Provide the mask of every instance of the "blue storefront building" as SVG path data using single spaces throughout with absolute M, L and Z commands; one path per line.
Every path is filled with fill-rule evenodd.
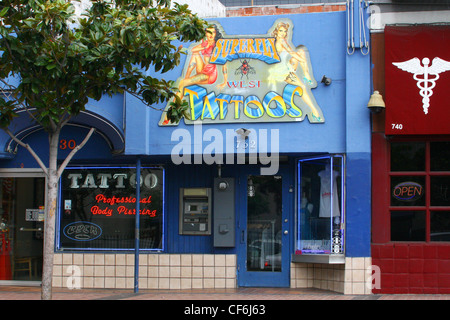
M 188 105 L 185 117 L 178 123 L 171 123 L 165 116 L 167 105 L 146 106 L 140 101 L 128 95 L 118 95 L 91 102 L 88 108 L 63 129 L 58 156 L 62 159 L 84 138 L 90 127 L 97 128 L 94 134 L 61 176 L 56 230 L 53 287 L 66 287 L 69 282 L 83 288 L 132 288 L 137 280 L 139 288 L 158 289 L 266 287 L 318 288 L 352 294 L 370 293 L 370 286 L 366 285 L 367 271 L 371 264 L 370 242 L 371 200 L 370 114 L 366 108 L 371 92 L 370 56 L 361 48 L 349 47 L 349 11 L 215 19 L 204 42 L 186 44 L 187 53 L 177 68 L 163 76 L 175 81 Z M 2 281 L 39 281 L 42 241 L 42 211 L 45 205 L 44 177 L 33 158 L 5 134 L 1 134 L 0 176 L 2 188 L 2 219 L 8 226 L 9 260 L 13 268 L 4 272 Z M 12 131 L 45 155 L 48 149 L 46 134 L 23 114 L 10 126 Z M 135 221 L 139 210 L 139 254 L 136 258 Z

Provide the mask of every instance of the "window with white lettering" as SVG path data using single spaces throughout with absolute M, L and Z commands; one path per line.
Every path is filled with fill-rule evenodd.
M 160 168 L 141 167 L 139 197 L 136 189 L 137 183 L 135 167 L 91 167 L 87 168 L 67 168 L 61 177 L 60 186 L 61 192 L 60 197 L 59 236 L 58 249 L 107 250 L 135 249 L 135 237 L 136 215 L 139 212 L 139 248 L 144 249 L 162 250 L 163 218 L 163 206 L 164 188 L 163 184 L 164 170 Z

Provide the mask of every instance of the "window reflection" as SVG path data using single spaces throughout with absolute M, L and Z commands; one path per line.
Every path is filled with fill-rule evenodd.
M 391 171 L 425 171 L 425 142 L 392 142 L 391 145 Z
M 430 142 L 430 167 L 431 171 L 450 171 L 450 142 Z
M 450 241 L 450 211 L 432 211 L 430 214 L 430 241 Z
M 252 175 L 248 177 L 247 186 L 248 191 L 253 190 L 247 194 L 247 271 L 260 271 L 281 272 L 281 256 L 282 252 L 281 239 L 282 197 L 282 176 L 258 176 Z
M 395 212 L 391 212 L 391 241 L 425 241 L 425 235 L 426 237 L 425 228 L 425 218 L 426 216 L 425 211 L 399 211 Z
M 432 176 L 430 179 L 431 183 L 430 182 L 431 193 L 430 191 L 431 199 L 431 206 L 450 206 L 450 176 Z

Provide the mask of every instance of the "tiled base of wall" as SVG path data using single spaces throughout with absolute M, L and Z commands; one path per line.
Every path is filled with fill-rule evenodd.
M 141 254 L 139 258 L 139 289 L 188 289 L 237 288 L 236 269 L 236 255 L 190 254 Z M 134 254 L 100 254 L 64 253 L 54 255 L 53 280 L 53 287 L 97 288 L 106 289 L 134 289 Z M 291 288 L 316 288 L 348 294 L 371 294 L 366 285 L 366 270 L 371 264 L 371 258 L 346 258 L 345 265 L 295 263 L 291 263 Z
M 389 243 L 387 244 L 372 244 L 372 251 L 373 263 L 379 267 L 381 275 L 380 284 L 380 288 L 375 290 L 374 293 L 395 294 L 450 294 L 450 245 L 446 244 L 420 243 Z
M 349 294 L 371 294 L 370 285 L 366 286 L 367 274 L 367 268 L 371 266 L 371 257 L 364 257 L 360 258 L 345 258 L 345 264 L 322 264 L 300 263 L 291 263 L 291 288 L 315 288 Z
M 236 288 L 236 255 L 172 254 L 140 254 L 139 259 L 139 288 L 146 289 L 181 289 Z M 54 255 L 53 282 L 53 287 L 100 288 L 123 289 L 134 288 L 134 254 L 89 254 L 66 253 Z

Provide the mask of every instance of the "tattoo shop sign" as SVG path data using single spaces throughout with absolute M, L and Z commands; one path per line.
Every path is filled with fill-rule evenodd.
M 308 49 L 300 44 L 296 46 L 292 43 L 293 23 L 288 19 L 278 19 L 265 35 L 227 36 L 219 23 L 212 22 L 206 33 L 206 38 L 201 42 L 192 44 L 188 49 L 188 56 L 181 76 L 176 82 L 179 90 L 178 96 L 188 102 L 188 118 L 184 118 L 185 124 L 192 124 L 196 121 L 200 121 L 204 124 L 249 122 L 278 122 L 303 121 L 307 115 L 310 123 L 324 123 L 324 116 L 311 91 L 318 86 L 314 77 Z M 178 123 L 170 123 L 164 111 L 159 122 L 159 126 L 178 125 Z

